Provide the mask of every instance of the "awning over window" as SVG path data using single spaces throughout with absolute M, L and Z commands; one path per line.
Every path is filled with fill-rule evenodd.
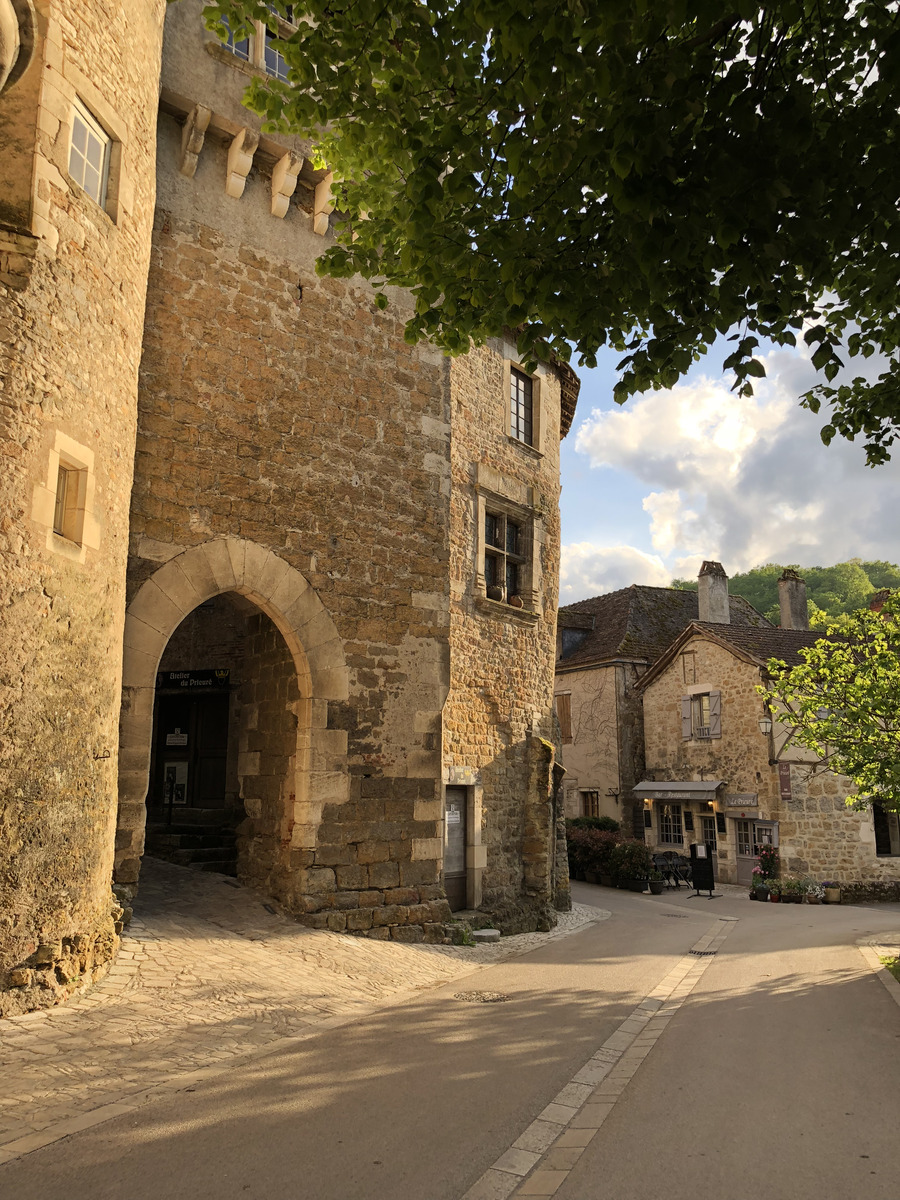
M 706 781 L 663 781 L 659 782 L 643 781 L 634 788 L 634 795 L 640 799 L 680 801 L 687 800 L 712 800 L 715 796 L 716 791 L 724 781 L 718 780 Z

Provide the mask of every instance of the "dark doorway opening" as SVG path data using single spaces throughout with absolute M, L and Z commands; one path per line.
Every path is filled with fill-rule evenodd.
M 468 819 L 468 789 L 462 786 L 448 786 L 445 791 L 444 881 L 445 892 L 451 911 L 460 911 L 467 907 L 466 835 Z

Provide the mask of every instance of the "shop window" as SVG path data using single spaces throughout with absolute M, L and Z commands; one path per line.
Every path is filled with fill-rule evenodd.
M 683 833 L 682 810 L 681 805 L 675 804 L 659 804 L 658 809 L 658 822 L 659 842 L 674 845 L 683 845 Z

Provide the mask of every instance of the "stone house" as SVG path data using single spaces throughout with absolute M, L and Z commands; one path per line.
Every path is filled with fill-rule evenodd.
M 0 0 L 1 60 L 13 63 L 0 95 L 0 133 L 9 169 L 0 188 L 0 366 L 3 376 L 2 664 L 0 668 L 0 823 L 6 839 L 0 871 L 0 1013 L 53 1003 L 105 969 L 115 952 L 118 908 L 135 896 L 148 826 L 157 852 L 236 872 L 312 927 L 408 941 L 439 939 L 451 908 L 481 906 L 508 930 L 548 928 L 568 896 L 554 772 L 553 663 L 559 551 L 559 442 L 573 419 L 579 381 L 563 363 L 526 373 L 506 338 L 452 361 L 428 346 L 404 343 L 405 297 L 381 313 L 365 282 L 318 279 L 314 265 L 335 220 L 328 173 L 312 169 L 308 143 L 265 133 L 240 99 L 250 76 L 284 70 L 263 23 L 249 41 L 223 45 L 203 27 L 201 0 L 108 7 L 94 0 Z
M 643 802 L 633 791 L 644 776 L 644 737 L 642 696 L 636 685 L 690 621 L 711 619 L 706 585 L 698 592 L 637 585 L 562 607 L 558 615 L 555 703 L 560 729 L 565 770 L 564 792 L 566 816 L 605 815 L 617 819 L 627 833 L 643 837 Z M 728 615 L 734 627 L 769 627 L 769 622 L 741 597 L 729 596 Z
M 877 810 L 859 813 L 848 810 L 843 802 L 850 789 L 848 781 L 821 768 L 812 754 L 790 743 L 788 726 L 776 718 L 770 733 L 763 733 L 759 721 L 769 715 L 756 688 L 766 680 L 767 661 L 774 656 L 792 665 L 800 660 L 798 651 L 821 636 L 808 629 L 805 584 L 791 569 L 779 581 L 780 625 L 777 629 L 762 619 L 735 620 L 736 613 L 753 618 L 728 592 L 728 580 L 719 563 L 706 562 L 700 570 L 697 619 L 691 619 L 642 673 L 631 693 L 641 711 L 642 769 L 631 791 L 642 818 L 631 827 L 655 852 L 672 851 L 686 855 L 692 842 L 711 842 L 719 880 L 748 885 L 755 862 L 755 847 L 766 841 L 779 846 L 784 873 L 840 880 L 853 896 L 894 895 L 900 882 L 900 831 L 896 817 Z

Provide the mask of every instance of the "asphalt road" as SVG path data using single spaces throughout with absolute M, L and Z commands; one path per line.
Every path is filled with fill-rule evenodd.
M 864 934 L 900 929 L 900 908 L 762 906 L 734 896 L 716 900 L 639 896 L 576 884 L 576 899 L 613 909 L 613 918 L 547 947 L 245 1065 L 0 1167 L 0 1196 L 28 1200 L 50 1196 L 81 1200 L 459 1200 L 720 916 L 737 916 L 725 942 L 616 1103 L 608 1119 L 555 1193 L 559 1200 L 759 1200 L 894 1200 L 900 1195 L 896 1081 L 900 1076 L 900 1009 L 865 964 L 855 942 Z M 509 1001 L 485 1005 L 453 999 L 462 988 L 502 992 Z

